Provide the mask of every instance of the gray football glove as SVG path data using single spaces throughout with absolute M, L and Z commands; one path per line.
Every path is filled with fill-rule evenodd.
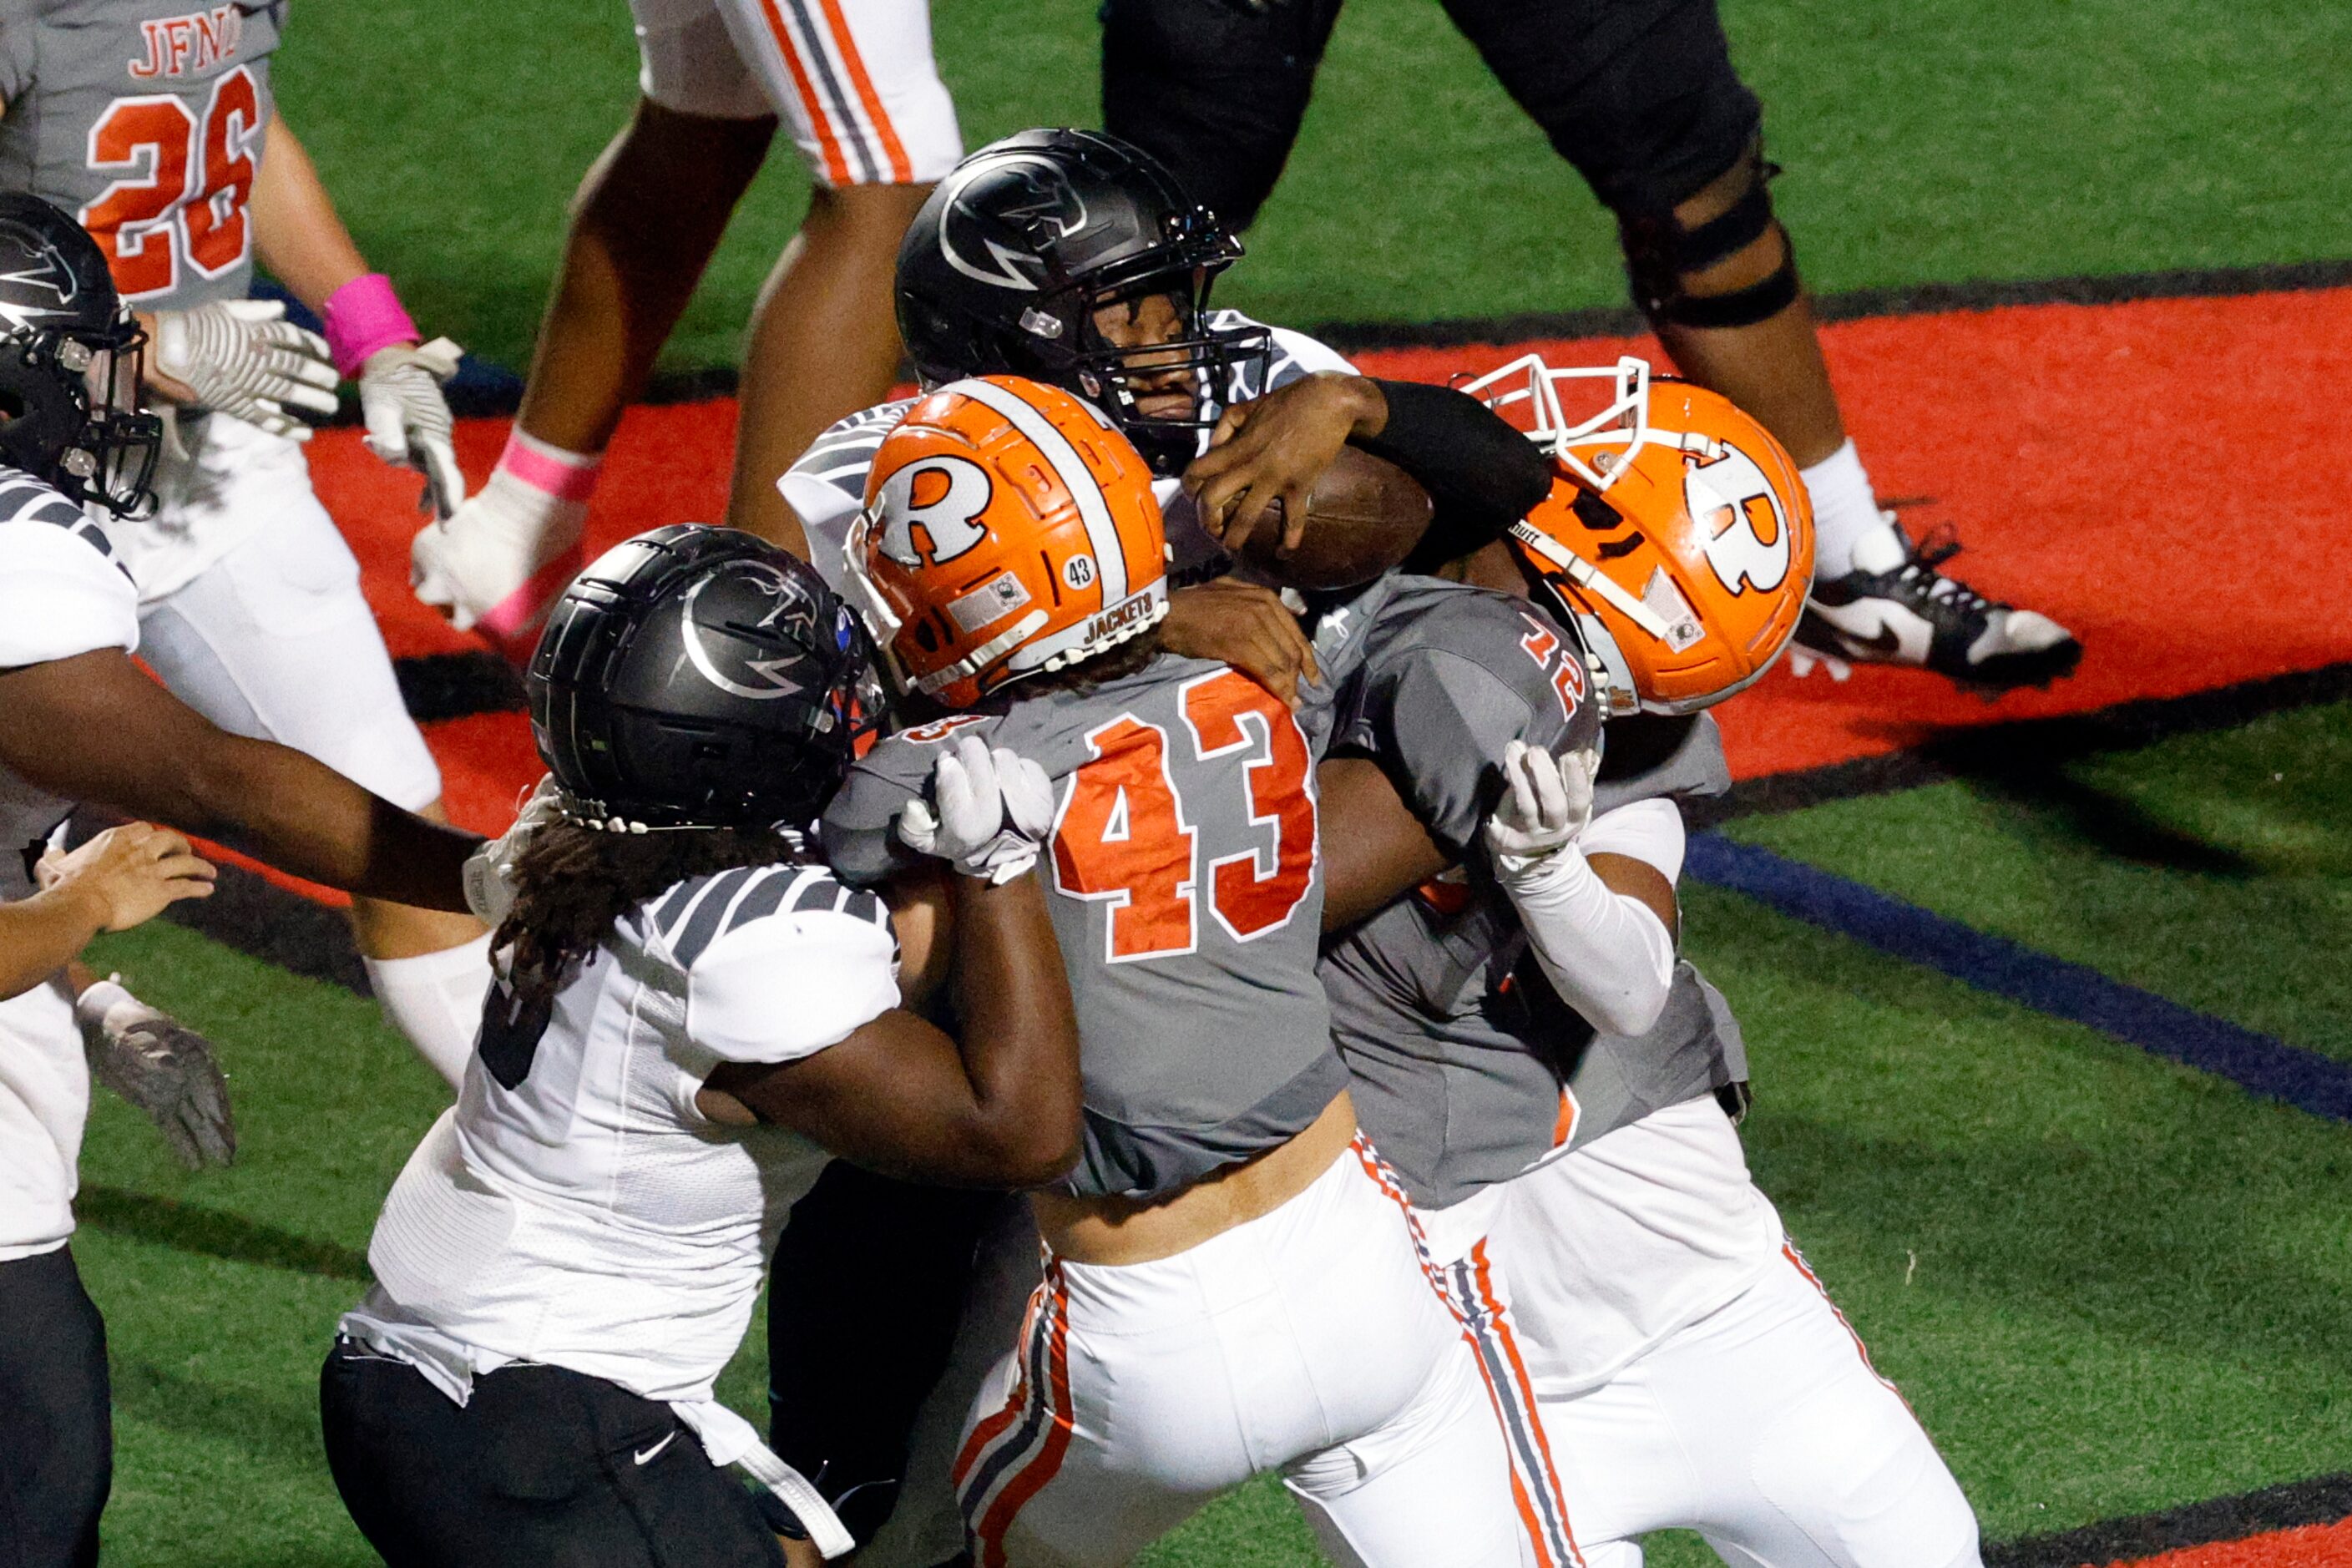
M 551 773 L 545 774 L 520 809 L 516 821 L 500 837 L 486 840 L 467 858 L 462 872 L 465 898 L 474 917 L 495 931 L 504 921 L 515 900 L 515 868 L 538 827 L 561 820 L 563 791 Z
M 425 477 L 425 488 L 419 508 L 446 521 L 466 498 L 465 481 L 453 448 L 453 419 L 440 387 L 457 373 L 463 350 L 445 336 L 418 347 L 393 346 L 375 351 L 362 365 L 358 384 L 368 448 L 384 462 L 414 468 Z
M 117 975 L 88 987 L 74 1007 L 92 1077 L 153 1120 L 182 1164 L 193 1172 L 209 1163 L 226 1165 L 235 1159 L 236 1135 L 226 1086 L 209 1040 L 127 992 Z
M 272 300 L 215 301 L 185 310 L 156 313 L 154 369 L 190 390 L 197 405 L 240 418 L 275 435 L 302 442 L 310 437 L 310 426 L 289 412 L 289 406 L 327 417 L 336 413 L 339 379 L 324 340 L 283 320 L 285 304 Z

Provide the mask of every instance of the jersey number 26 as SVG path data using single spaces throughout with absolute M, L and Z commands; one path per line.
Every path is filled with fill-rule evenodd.
M 94 171 L 122 172 L 79 216 L 105 253 L 119 292 L 130 302 L 168 292 L 178 285 L 181 257 L 203 277 L 217 277 L 244 260 L 250 249 L 247 202 L 256 174 L 256 153 L 262 132 L 258 89 L 251 71 L 241 66 L 216 79 L 201 124 L 180 98 L 166 94 L 117 99 L 89 132 L 89 164 Z
M 1094 759 L 1078 769 L 1057 822 L 1053 847 L 1055 887 L 1065 895 L 1109 904 L 1107 962 L 1127 962 L 1193 952 L 1198 942 L 1199 829 L 1170 773 L 1168 729 L 1128 712 L 1087 732 Z M 1245 849 L 1213 859 L 1207 868 L 1209 909 L 1232 939 L 1245 942 L 1285 927 L 1312 888 L 1318 851 L 1312 762 L 1305 739 L 1286 707 L 1255 682 L 1229 669 L 1194 680 L 1181 689 L 1179 706 L 1195 759 L 1205 763 L 1248 748 L 1255 753 L 1243 769 L 1244 814 L 1253 829 L 1273 828 L 1274 850 Z

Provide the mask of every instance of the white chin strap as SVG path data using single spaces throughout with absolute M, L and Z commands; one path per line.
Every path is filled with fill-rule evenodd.
M 1604 602 L 1644 633 L 1662 642 L 1668 642 L 1671 632 L 1666 622 L 1641 600 L 1591 563 L 1524 519 L 1513 523 L 1510 531 L 1513 537 L 1559 569 L 1570 581 Z

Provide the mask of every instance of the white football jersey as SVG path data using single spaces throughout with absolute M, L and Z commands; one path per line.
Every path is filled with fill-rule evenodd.
M 0 1005 L 0 1262 L 52 1249 L 70 1236 L 79 1145 L 88 1106 L 89 1080 L 78 1031 L 61 990 L 46 984 Z M 50 662 L 104 648 L 134 649 L 138 639 L 136 591 L 110 554 L 106 537 L 76 503 L 20 470 L 0 466 L 0 670 Z M 73 805 L 0 766 L 0 900 L 20 900 L 34 891 L 31 865 Z
M 837 592 L 843 591 L 844 552 L 850 526 L 864 504 L 866 474 L 876 452 L 917 399 L 908 398 L 858 411 L 831 425 L 778 481 L 779 489 L 805 526 L 813 563 Z M 1226 405 L 1249 400 L 1319 371 L 1349 372 L 1354 368 L 1343 355 L 1316 339 L 1288 329 L 1272 327 L 1270 351 L 1265 363 L 1242 365 L 1220 401 Z M 1172 570 L 1181 574 L 1221 554 L 1214 542 L 1198 528 L 1174 479 L 1157 480 L 1154 493 L 1165 510 Z M 1234 310 L 1213 310 L 1206 320 L 1211 331 L 1224 333 L 1259 330 L 1262 324 Z
M 560 1365 L 669 1404 L 701 1404 L 745 1332 L 775 1232 L 830 1156 L 787 1129 L 721 1127 L 696 1110 L 696 1093 L 720 1062 L 783 1063 L 814 1055 L 898 1004 L 896 946 L 887 910 L 872 893 L 846 889 L 820 866 L 785 864 L 729 870 L 684 881 L 625 916 L 555 999 L 551 1017 L 514 1019 L 504 986 L 493 987 L 458 1104 L 436 1122 L 397 1180 L 379 1219 L 368 1256 L 379 1284 L 343 1322 L 344 1332 L 414 1364 L 461 1404 L 475 1375 L 517 1361 Z

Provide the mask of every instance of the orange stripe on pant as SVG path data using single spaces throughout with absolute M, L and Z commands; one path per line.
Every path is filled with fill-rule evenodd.
M 1484 1239 L 1471 1248 L 1472 1272 L 1477 1298 L 1510 1368 L 1517 1399 L 1537 1447 L 1542 1471 L 1539 1477 L 1530 1478 L 1545 1488 L 1574 1562 L 1582 1563 L 1580 1550 L 1575 1540 L 1572 1522 L 1541 1421 L 1538 1401 L 1508 1316 L 1493 1288 L 1491 1264 Z
M 1899 1388 L 1877 1371 L 1865 1343 L 1793 1243 L 1784 1237 L 1783 1256 L 1822 1298 L 1852 1342 L 1863 1363 L 1874 1378 L 1903 1398 L 1908 1409 L 1907 1396 L 1901 1396 Z
M 1361 1166 L 1383 1194 L 1396 1205 L 1406 1225 L 1426 1281 L 1460 1329 L 1462 1343 L 1474 1361 L 1504 1440 L 1507 1468 L 1515 1507 L 1535 1553 L 1538 1568 L 1562 1568 L 1549 1549 L 1545 1529 L 1517 1464 L 1510 1461 L 1509 1425 L 1505 1406 L 1505 1395 L 1487 1369 L 1462 1303 L 1457 1302 L 1428 1249 L 1420 1223 L 1402 1187 L 1368 1137 L 1360 1131 L 1350 1142 Z M 1565 1506 L 1559 1514 L 1565 1530 Z M 1526 1406 L 1532 1416 L 1532 1399 Z M 1570 1552 L 1577 1551 L 1570 1538 Z M 1580 1555 L 1574 1560 L 1580 1568 Z
M 1014 1380 L 1006 1399 L 1000 1410 L 977 1425 L 960 1451 L 951 1469 L 951 1485 L 960 1492 L 982 1453 L 1003 1436 L 1017 1419 L 1029 1396 L 1028 1370 L 1024 1365 Z M 1024 1346 L 1030 1342 L 1040 1312 L 1045 1310 L 1049 1285 L 1042 1280 L 1031 1296 L 1016 1343 Z
M 778 50 L 791 75 L 797 93 L 815 132 L 830 182 L 837 186 L 851 184 L 851 174 L 823 102 L 801 61 L 800 54 L 775 0 L 761 0 L 761 11 Z M 812 40 L 812 47 L 822 47 L 819 41 Z
M 1012 1475 L 971 1530 L 980 1548 L 976 1557 L 976 1568 L 1007 1568 L 1003 1538 L 1022 1507 L 1057 1475 L 1070 1441 L 1074 1420 L 1067 1366 L 1067 1292 L 1057 1265 L 1053 1272 L 1045 1374 L 1047 1424 L 1044 1441 L 1034 1458 Z
M 900 184 L 911 182 L 911 163 L 866 71 L 838 0 L 819 0 L 837 51 L 887 160 L 893 180 Z

